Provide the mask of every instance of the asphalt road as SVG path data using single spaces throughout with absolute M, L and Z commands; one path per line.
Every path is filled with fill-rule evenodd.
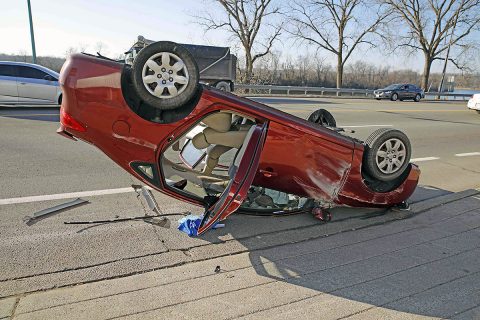
M 142 215 L 147 211 L 145 203 L 131 190 L 117 190 L 138 182 L 117 166 L 100 151 L 87 144 L 66 139 L 54 133 L 58 126 L 58 109 L 52 108 L 0 108 L 0 175 L 1 179 L 0 190 L 0 288 L 1 297 L 62 286 L 131 274 L 188 261 L 198 249 L 204 248 L 206 256 L 218 250 L 208 245 L 222 243 L 230 239 L 255 239 L 242 242 L 242 246 L 248 250 L 254 248 L 258 239 L 257 232 L 276 235 L 279 231 L 317 228 L 318 222 L 309 216 L 286 217 L 273 220 L 244 217 L 232 217 L 223 231 L 210 233 L 200 239 L 189 238 L 175 229 L 163 229 L 140 222 L 79 226 L 63 225 L 64 221 L 98 219 Z M 356 131 L 355 136 L 363 140 L 377 128 L 385 126 L 398 128 L 406 132 L 412 141 L 413 157 L 422 170 L 421 186 L 411 200 L 415 201 L 456 191 L 480 187 L 480 143 L 480 115 L 466 109 L 465 103 L 397 102 L 356 99 L 313 99 L 255 98 L 258 100 L 305 118 L 315 109 L 323 107 L 331 111 L 336 118 L 338 125 Z M 87 192 L 77 195 L 89 200 L 90 204 L 61 213 L 30 226 L 25 225 L 23 218 L 35 212 L 66 201 L 78 192 Z M 174 201 L 157 193 L 157 200 L 164 211 L 171 213 L 189 211 L 199 213 L 200 209 Z M 352 209 L 338 212 L 339 217 L 358 215 L 365 211 Z M 324 226 L 328 235 L 338 225 Z M 107 195 L 100 195 L 99 190 L 107 190 Z M 346 225 L 349 230 L 356 226 Z

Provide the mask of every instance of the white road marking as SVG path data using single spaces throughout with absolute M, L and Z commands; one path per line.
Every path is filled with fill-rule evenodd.
M 480 156 L 480 152 L 472 152 L 468 153 L 463 153 L 455 154 L 455 156 L 460 157 L 476 156 Z
M 347 128 L 359 128 L 376 127 L 393 127 L 393 125 L 354 125 L 350 126 L 342 126 L 340 127 Z
M 133 192 L 135 190 L 131 187 L 126 188 L 109 189 L 99 190 L 87 191 L 67 193 L 46 195 L 34 196 L 23 197 L 4 199 L 0 199 L 0 205 L 16 204 L 33 202 L 64 199 L 83 197 L 95 196 L 117 194 Z
M 414 158 L 409 161 L 412 162 L 419 162 L 428 161 L 437 160 L 441 158 L 435 157 L 425 157 L 423 158 Z

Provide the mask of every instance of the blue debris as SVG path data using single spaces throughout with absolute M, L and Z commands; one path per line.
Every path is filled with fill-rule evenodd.
M 179 220 L 178 221 L 179 225 L 178 226 L 178 230 L 185 233 L 190 237 L 194 237 L 198 235 L 198 230 L 201 222 L 203 218 L 203 216 L 199 216 L 190 214 L 190 215 L 184 217 Z M 225 227 L 225 224 L 221 224 L 217 222 L 213 225 L 212 229 L 222 228 Z
M 202 218 L 202 217 L 194 215 L 189 215 L 184 217 L 179 220 L 178 221 L 179 225 L 177 229 L 185 233 L 189 236 L 192 237 L 197 236 L 198 229 L 200 225 Z

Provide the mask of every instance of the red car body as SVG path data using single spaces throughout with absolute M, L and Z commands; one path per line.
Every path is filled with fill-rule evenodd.
M 173 123 L 161 124 L 145 120 L 132 111 L 124 98 L 121 81 L 123 64 L 82 54 L 72 56 L 63 66 L 59 80 L 63 91 L 63 99 L 61 109 L 61 123 L 58 133 L 69 138 L 77 138 L 93 144 L 124 169 L 153 188 L 178 199 L 201 205 L 201 201 L 184 195 L 166 186 L 162 178 L 154 182 L 135 170 L 132 164 L 137 163 L 153 164 L 160 177 L 162 173 L 159 163 L 160 156 L 174 140 L 207 114 L 224 109 L 249 115 L 264 128 L 256 133 L 257 145 L 247 148 L 245 155 L 252 161 L 240 169 L 236 176 L 236 184 L 223 201 L 223 208 L 217 218 L 224 219 L 241 204 L 250 184 L 269 188 L 300 196 L 318 199 L 332 204 L 359 207 L 389 207 L 403 202 L 413 193 L 418 183 L 420 171 L 416 165 L 410 164 L 402 181 L 392 190 L 385 192 L 374 191 L 367 183 L 362 173 L 362 162 L 364 147 L 362 142 L 329 129 L 254 101 L 204 86 L 196 105 L 187 117 Z

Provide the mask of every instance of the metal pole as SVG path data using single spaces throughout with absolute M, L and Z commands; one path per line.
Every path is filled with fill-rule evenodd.
M 438 91 L 439 91 L 439 93 L 437 97 L 437 99 L 440 99 L 441 94 L 442 94 L 444 82 L 446 72 L 449 56 L 451 44 L 451 42 L 448 46 L 447 50 L 444 64 L 443 68 L 442 75 Z
M 450 52 L 451 47 L 454 33 L 456 27 L 457 21 L 456 19 L 455 21 L 451 31 L 449 43 L 447 48 L 445 60 L 443 68 L 442 75 L 438 91 L 439 93 L 437 97 L 437 99 L 440 99 L 441 93 L 442 95 L 444 81 Z M 458 18 L 458 13 L 457 15 L 457 20 Z
M 30 0 L 27 0 L 28 9 L 30 26 L 31 43 L 32 49 L 32 60 L 35 65 L 36 63 L 36 56 L 35 41 L 33 25 L 32 17 Z

